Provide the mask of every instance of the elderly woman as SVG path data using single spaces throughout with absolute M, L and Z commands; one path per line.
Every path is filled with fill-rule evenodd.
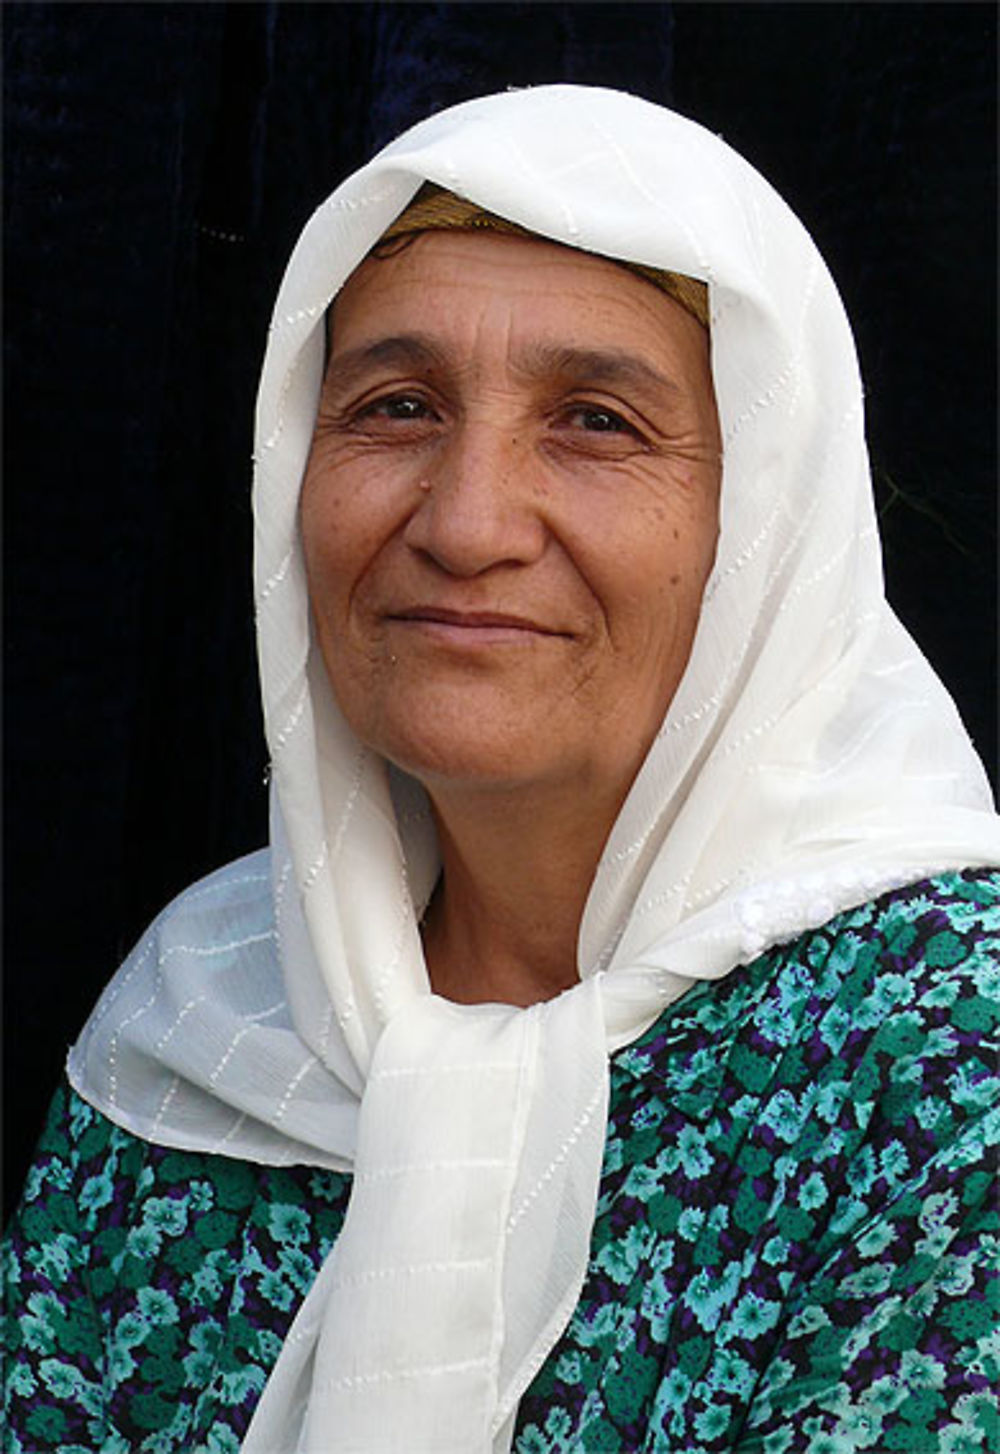
M 808 235 L 768 185 L 713 135 L 650 104 L 608 91 L 550 86 L 469 102 L 421 123 L 338 189 L 305 227 L 278 298 L 259 397 L 256 502 L 260 667 L 273 768 L 271 848 L 206 879 L 168 908 L 110 985 L 76 1048 L 11 1237 L 10 1449 L 472 1454 L 476 1451 L 959 1450 L 987 1448 L 998 1354 L 984 1294 L 993 1212 L 983 1160 L 997 1088 L 985 1050 L 1000 991 L 1000 836 L 982 771 L 947 694 L 884 601 L 852 340 L 834 287 Z

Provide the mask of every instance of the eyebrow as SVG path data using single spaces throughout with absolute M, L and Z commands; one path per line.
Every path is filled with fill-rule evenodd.
M 338 354 L 332 353 L 326 372 L 326 383 L 338 389 L 348 389 L 371 371 L 380 368 L 428 369 L 445 366 L 446 355 L 426 336 L 415 334 L 383 337 Z
M 680 385 L 641 356 L 624 349 L 580 348 L 567 344 L 536 342 L 521 352 L 515 359 L 515 369 L 531 378 L 543 379 L 554 376 L 581 384 L 630 386 L 653 392 L 682 393 Z M 404 334 L 380 338 L 332 356 L 328 365 L 326 383 L 337 389 L 348 389 L 371 371 L 381 367 L 429 371 L 444 369 L 450 363 L 449 352 L 427 334 Z
M 518 367 L 531 375 L 542 377 L 554 375 L 597 384 L 620 384 L 654 391 L 681 392 L 678 382 L 663 373 L 642 356 L 623 349 L 608 349 L 578 348 L 573 346 L 538 343 L 528 349 L 523 361 L 518 360 Z

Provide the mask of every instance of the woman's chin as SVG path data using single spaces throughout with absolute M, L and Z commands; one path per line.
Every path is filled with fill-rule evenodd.
M 487 732 L 457 740 L 435 741 L 431 734 L 421 734 L 417 741 L 411 733 L 403 740 L 386 742 L 380 749 L 385 757 L 418 781 L 433 795 L 436 790 L 461 789 L 526 789 L 547 779 L 546 764 L 534 760 L 530 747 L 523 747 L 509 740 L 498 741 Z

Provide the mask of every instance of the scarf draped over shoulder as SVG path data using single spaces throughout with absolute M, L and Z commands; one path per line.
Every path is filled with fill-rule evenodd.
M 255 578 L 263 704 L 272 765 L 270 850 L 207 879 L 165 912 L 110 985 L 68 1062 L 73 1086 L 114 1121 L 153 1141 L 270 1163 L 305 1161 L 355 1173 L 345 1229 L 293 1324 L 243 1446 L 250 1453 L 410 1450 L 412 1454 L 506 1450 L 518 1400 L 569 1319 L 584 1277 L 604 1140 L 609 1051 L 631 1042 L 683 991 L 885 889 L 942 869 L 1000 863 L 1000 836 L 984 774 L 946 690 L 886 603 L 865 442 L 861 381 L 849 326 L 833 281 L 807 232 L 770 185 L 713 133 L 648 102 L 608 90 L 561 85 L 514 91 L 464 103 L 418 124 L 341 185 L 308 222 L 292 255 L 274 310 L 256 413 Z M 453 1005 L 431 994 L 417 927 L 440 867 L 423 791 L 357 742 L 339 714 L 312 636 L 296 509 L 324 365 L 324 317 L 338 289 L 427 181 L 547 240 L 707 284 L 713 376 L 724 444 L 721 535 L 688 668 L 604 849 L 579 931 L 578 986 L 533 1009 Z

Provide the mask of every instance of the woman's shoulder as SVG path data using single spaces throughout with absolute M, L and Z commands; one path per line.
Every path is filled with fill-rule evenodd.
M 247 1104 L 238 1105 L 226 1088 L 232 1078 L 233 1049 L 252 1035 L 289 1063 L 302 1063 L 302 1048 L 290 1017 L 278 949 L 269 853 L 262 851 L 232 862 L 187 888 L 157 916 L 107 985 L 68 1056 L 67 1070 L 71 1085 L 112 1120 L 148 1140 L 176 1144 L 225 1145 L 237 1155 L 247 1148 L 225 1140 Z M 184 1134 L 178 1131 L 176 1112 L 184 1117 Z
M 928 1064 L 910 1080 L 945 1081 L 954 1094 L 957 1076 L 995 1082 L 986 1072 L 983 1042 L 1000 1016 L 1000 872 L 991 868 L 944 873 L 894 889 L 854 907 L 735 968 L 723 980 L 699 985 L 668 1009 L 636 1043 L 613 1058 L 613 1079 L 622 1085 L 639 1081 L 650 1091 L 712 1104 L 724 1081 L 740 1080 L 753 1095 L 772 1093 L 791 1076 L 805 1085 L 827 1077 L 850 1078 L 863 1066 L 887 1068 L 902 1055 Z
M 242 929 L 253 925 L 265 929 L 273 927 L 273 898 L 270 849 L 263 848 L 228 863 L 196 881 L 175 896 L 152 922 L 148 933 L 171 939 L 179 935 L 204 940 L 208 947 L 225 941 L 236 921 Z
M 178 1451 L 194 1447 L 236 1448 L 299 1303 L 341 1229 L 350 1189 L 349 1177 L 308 1165 L 280 1167 L 152 1144 L 113 1122 L 66 1085 L 57 1092 L 18 1208 L 7 1231 L 0 1258 L 6 1309 L 2 1342 L 10 1365 L 3 1392 L 12 1450 L 153 1447 Z
M 109 982 L 87 1026 L 85 1037 L 98 1029 L 112 1010 L 125 1013 L 126 1021 L 145 1012 L 151 979 L 158 993 L 165 982 L 174 985 L 176 992 L 228 975 L 234 984 L 279 983 L 280 971 L 277 954 L 269 849 L 263 849 L 231 862 L 190 885 L 170 901 L 154 919 Z
M 860 1447 L 931 1450 L 987 1397 L 994 1324 L 987 1283 L 995 1268 L 996 1214 L 993 1186 L 1000 1097 L 994 1029 L 1000 1006 L 1000 874 L 970 870 L 900 887 L 845 912 L 684 995 L 639 1041 L 613 1058 L 611 1108 L 589 1276 L 570 1325 L 520 1407 L 518 1450 L 549 1447 L 543 1436 L 561 1418 L 566 1447 L 640 1447 L 658 1427 L 671 1448 L 730 1447 L 780 1450 L 805 1447 L 788 1429 L 816 1434 L 809 1448 L 840 1447 L 827 1429 L 862 1430 Z

